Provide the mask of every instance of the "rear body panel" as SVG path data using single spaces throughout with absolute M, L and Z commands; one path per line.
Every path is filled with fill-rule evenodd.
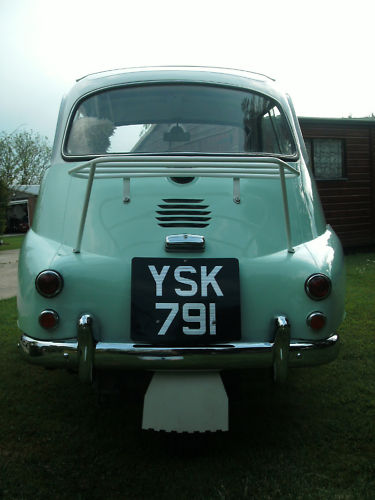
M 142 344 L 142 335 L 132 334 L 132 262 L 137 259 L 149 260 L 150 277 L 149 286 L 157 286 L 155 276 L 160 276 L 165 265 L 177 277 L 176 298 L 155 296 L 155 303 L 179 304 L 175 318 L 172 305 L 150 320 L 162 322 L 155 329 L 154 339 L 144 331 L 144 343 L 154 346 L 172 344 L 179 347 L 228 342 L 265 346 L 275 344 L 275 317 L 286 317 L 290 325 L 290 342 L 312 343 L 331 338 L 342 320 L 344 312 L 344 281 L 342 248 L 339 240 L 325 222 L 314 182 L 306 165 L 294 116 L 287 97 L 275 90 L 273 83 L 239 75 L 227 75 L 219 71 L 154 70 L 149 72 L 138 71 L 90 78 L 79 82 L 62 104 L 55 142 L 53 162 L 46 175 L 41 190 L 33 226 L 27 235 L 20 257 L 19 271 L 20 289 L 18 300 L 19 327 L 29 338 L 44 342 L 74 342 L 77 337 L 77 323 L 84 314 L 92 316 L 92 340 L 97 346 Z M 89 179 L 72 175 L 72 170 L 86 164 L 94 156 L 68 158 L 64 153 L 64 137 L 68 134 L 70 117 L 82 96 L 111 87 L 142 84 L 146 82 L 192 82 L 255 90 L 275 99 L 284 111 L 296 144 L 297 154 L 285 163 L 299 174 L 285 178 L 286 192 L 283 197 L 279 174 L 269 178 L 241 178 L 237 185 L 235 175 L 231 178 L 195 176 L 193 166 L 189 172 L 193 182 L 178 183 L 168 175 L 153 177 L 133 177 L 126 185 L 122 178 L 106 178 L 94 177 L 78 251 L 77 241 Z M 200 275 L 207 260 L 206 277 L 211 271 L 211 289 L 215 288 L 215 276 L 220 287 L 220 262 L 237 261 L 239 287 L 238 304 L 229 309 L 224 321 L 228 334 L 215 338 L 216 317 L 215 298 L 204 301 Z M 64 277 L 63 291 L 53 299 L 42 297 L 34 287 L 35 277 L 44 269 L 54 269 Z M 324 273 L 332 282 L 332 291 L 325 300 L 316 302 L 305 293 L 305 280 L 314 273 Z M 165 248 L 168 236 L 196 234 L 204 240 L 204 248 L 194 251 Z M 159 333 L 170 312 L 172 321 L 178 320 L 183 333 L 174 341 Z M 54 309 L 60 318 L 57 327 L 50 331 L 40 326 L 38 319 L 40 311 Z M 325 326 L 317 331 L 308 326 L 307 317 L 317 310 L 326 316 Z M 272 357 L 255 357 L 246 362 L 249 366 L 272 365 Z M 115 367 L 132 369 L 135 358 L 125 356 Z M 287 199 L 290 222 L 290 243 L 286 235 L 285 198 Z M 153 359 L 145 357 L 141 368 L 154 369 Z M 136 302 L 141 303 L 141 285 L 136 292 Z M 204 350 L 199 352 L 201 369 L 205 359 Z M 153 163 L 144 158 L 145 168 L 153 169 Z M 207 368 L 213 360 L 207 346 Z M 109 360 L 100 368 L 112 368 Z M 216 368 L 226 368 L 224 359 Z M 202 342 L 202 323 L 206 325 Z M 181 215 L 185 222 L 175 221 Z M 237 368 L 232 360 L 229 368 Z M 294 360 L 291 348 L 290 363 Z M 322 351 L 322 362 L 327 361 Z

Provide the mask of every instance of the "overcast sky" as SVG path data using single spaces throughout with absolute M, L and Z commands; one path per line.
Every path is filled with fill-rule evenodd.
M 0 130 L 10 132 L 18 128 L 32 129 L 52 139 L 61 98 L 73 84 L 75 79 L 88 73 L 112 68 L 166 64 L 223 66 L 257 71 L 276 78 L 293 98 L 299 116 L 360 117 L 375 114 L 375 67 L 374 56 L 375 0 L 313 0 L 246 0 L 142 0 L 0 0 Z

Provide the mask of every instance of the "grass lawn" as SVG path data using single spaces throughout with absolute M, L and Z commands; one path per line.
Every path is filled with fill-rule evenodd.
M 140 431 L 141 403 L 133 399 L 124 400 L 109 408 L 98 408 L 93 390 L 78 383 L 77 376 L 63 371 L 50 371 L 24 363 L 19 357 L 16 347 L 17 332 L 15 299 L 0 301 L 0 498 L 11 499 L 193 499 L 374 499 L 375 495 L 375 254 L 359 254 L 346 257 L 348 275 L 347 318 L 340 330 L 343 345 L 338 360 L 327 366 L 291 371 L 287 388 L 279 393 L 263 375 L 240 374 L 239 381 L 242 390 L 232 395 L 230 406 L 230 433 L 202 437 L 195 441 L 196 449 L 181 446 L 181 441 L 173 436 Z
M 24 239 L 24 235 L 19 235 L 15 236 L 0 236 L 0 241 L 1 239 L 4 243 L 0 245 L 0 251 L 7 250 L 20 249 L 22 245 Z

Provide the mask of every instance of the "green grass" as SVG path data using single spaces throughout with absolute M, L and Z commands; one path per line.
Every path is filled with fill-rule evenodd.
M 22 245 L 24 239 L 24 235 L 19 235 L 15 236 L 0 236 L 0 241 L 1 239 L 4 243 L 0 245 L 0 251 L 7 250 L 20 249 Z
M 173 436 L 140 431 L 142 403 L 129 397 L 108 408 L 98 407 L 93 389 L 79 384 L 76 375 L 61 371 L 49 371 L 24 363 L 19 357 L 16 347 L 17 332 L 15 299 L 0 301 L 0 498 L 9 499 L 116 499 L 325 499 L 375 499 L 375 253 L 347 256 L 348 291 L 347 296 L 347 318 L 340 330 L 342 347 L 338 360 L 326 366 L 291 371 L 287 388 L 279 393 L 263 375 L 253 376 L 242 374 L 239 378 L 241 389 L 231 396 L 230 432 L 194 440 L 195 448 L 189 448 Z

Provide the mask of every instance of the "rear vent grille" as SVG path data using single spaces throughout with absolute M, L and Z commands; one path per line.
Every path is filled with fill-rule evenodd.
M 207 227 L 209 224 L 211 212 L 208 205 L 201 199 L 163 199 L 161 204 L 158 205 L 156 218 L 160 227 L 178 227 L 201 228 Z

